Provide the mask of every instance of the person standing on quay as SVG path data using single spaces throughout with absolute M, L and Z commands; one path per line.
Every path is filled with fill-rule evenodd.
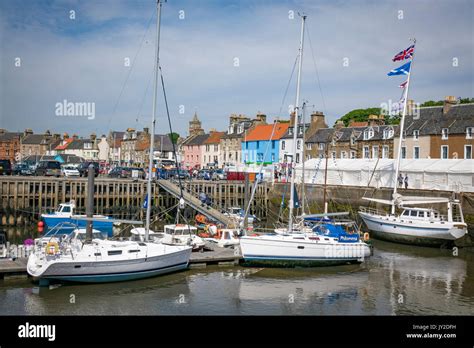
M 400 173 L 398 177 L 398 186 L 401 187 L 403 186 L 403 177 L 401 173 Z
M 408 187 L 408 176 L 406 173 L 404 180 L 405 185 L 405 189 L 409 188 Z

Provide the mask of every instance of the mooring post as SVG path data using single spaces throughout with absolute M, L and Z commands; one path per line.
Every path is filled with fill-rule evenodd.
M 88 176 L 87 189 L 86 210 L 86 214 L 87 218 L 93 218 L 94 208 L 94 182 L 95 172 L 94 167 L 91 163 L 88 168 Z M 92 220 L 88 220 L 86 224 L 86 241 L 92 241 L 92 230 L 93 224 Z

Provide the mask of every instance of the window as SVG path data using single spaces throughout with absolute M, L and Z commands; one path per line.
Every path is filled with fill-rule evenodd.
M 356 157 L 356 152 L 355 151 L 351 151 L 350 153 L 351 157 L 351 159 L 355 159 Z
M 293 134 L 293 128 L 291 127 L 289 128 L 288 129 L 288 134 L 291 135 Z
M 369 147 L 370 146 L 364 146 L 363 149 L 363 155 L 364 157 L 362 158 L 370 158 Z
M 415 159 L 419 159 L 420 151 L 419 152 L 420 148 L 418 146 L 414 146 L 413 149 L 413 158 Z
M 364 129 L 363 138 L 364 140 L 368 140 L 372 138 L 374 136 L 374 132 L 373 128 L 369 127 L 371 128 L 369 128 L 365 130 Z
M 246 142 L 245 145 L 246 150 L 248 150 L 248 142 Z
M 258 140 L 256 143 L 256 148 L 259 149 L 260 147 L 260 143 Z
M 464 158 L 467 159 L 472 159 L 472 145 L 465 145 L 464 148 Z
M 442 147 L 441 145 L 441 158 L 443 159 L 447 159 L 449 158 L 448 147 L 447 145 L 443 145 Z
M 241 134 L 244 132 L 244 125 L 243 123 L 239 125 L 238 129 L 238 133 Z
M 218 156 L 214 156 L 214 163 L 218 163 Z
M 272 154 L 271 157 L 271 161 L 274 162 L 275 162 L 275 154 Z
M 389 158 L 389 146 L 385 145 L 382 148 L 382 158 Z
M 218 144 L 215 144 L 214 147 L 214 151 L 218 151 Z
M 414 130 L 413 132 L 413 136 L 414 140 L 418 140 L 419 138 L 419 130 Z
M 350 139 L 350 143 L 352 147 L 353 146 L 355 145 L 355 141 L 356 141 L 355 137 L 352 136 Z
M 300 150 L 301 148 L 301 140 L 297 140 L 297 149 Z
M 467 127 L 466 130 L 466 139 L 472 139 L 473 129 L 473 127 Z
M 413 210 L 411 210 L 410 215 L 416 217 L 417 215 L 417 211 Z
M 282 150 L 286 150 L 285 149 L 286 144 L 285 141 L 282 141 Z
M 205 148 L 206 148 L 206 152 L 210 151 L 210 145 L 206 145 Z
M 233 124 L 231 124 L 228 129 L 228 134 L 233 134 L 234 127 Z
M 389 139 L 389 138 L 393 137 L 394 133 L 393 127 L 392 129 L 391 127 L 389 128 L 384 129 L 383 134 L 383 139 Z
M 298 152 L 296 155 L 296 163 L 299 163 L 300 161 L 300 155 Z
M 311 150 L 312 148 L 312 143 L 306 143 L 306 148 L 307 150 Z
M 347 158 L 347 152 L 345 151 L 341 151 L 341 157 L 340 155 L 341 159 L 343 159 Z
M 319 150 L 324 150 L 324 143 L 320 143 L 318 144 L 319 146 Z
M 300 126 L 298 128 L 298 134 L 301 135 L 303 134 L 303 128 L 304 127 Z
M 402 215 L 407 216 L 409 216 L 410 212 L 409 210 L 405 210 Z
M 404 145 L 401 149 L 401 157 L 402 159 L 406 159 L 406 148 Z
M 448 128 L 443 128 L 442 131 L 442 139 L 444 140 L 448 139 L 448 132 L 449 134 Z
M 272 141 L 272 149 L 275 149 L 275 143 L 276 143 L 273 139 Z
M 258 162 L 262 162 L 263 160 L 263 154 L 262 153 L 258 153 L 257 156 L 257 160 Z
M 378 158 L 379 156 L 379 147 L 377 146 L 373 146 L 372 149 L 372 158 Z
M 334 151 L 332 151 L 331 155 L 332 159 L 336 159 L 336 152 Z

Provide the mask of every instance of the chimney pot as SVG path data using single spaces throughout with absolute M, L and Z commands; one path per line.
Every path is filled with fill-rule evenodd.
M 457 100 L 455 96 L 446 96 L 444 101 L 443 110 L 443 114 L 447 114 L 453 105 L 457 104 Z

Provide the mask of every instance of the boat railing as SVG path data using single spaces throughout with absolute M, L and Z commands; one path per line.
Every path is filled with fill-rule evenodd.
M 360 211 L 364 213 L 366 213 L 372 215 L 378 215 L 385 216 L 389 214 L 386 211 L 374 208 L 368 207 L 360 207 Z

